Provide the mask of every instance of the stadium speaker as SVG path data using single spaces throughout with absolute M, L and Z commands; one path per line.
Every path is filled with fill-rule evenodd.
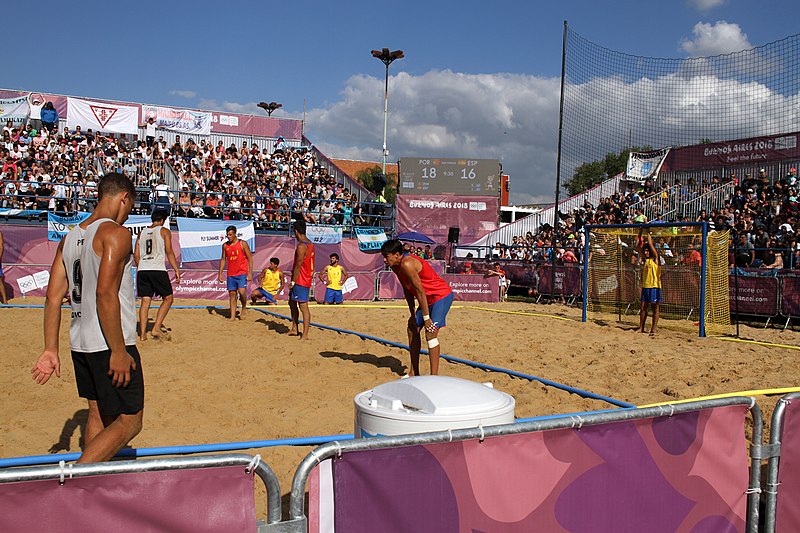
M 460 227 L 451 227 L 449 228 L 448 239 L 448 243 L 451 243 L 458 244 L 459 242 Z

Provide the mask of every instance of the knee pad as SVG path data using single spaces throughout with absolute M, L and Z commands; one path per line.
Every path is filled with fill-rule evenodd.
M 439 344 L 438 338 L 434 338 L 432 339 L 427 339 L 428 348 L 430 349 L 433 348 L 440 345 Z

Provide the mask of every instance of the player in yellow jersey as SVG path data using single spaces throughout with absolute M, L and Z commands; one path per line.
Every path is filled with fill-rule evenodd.
M 335 253 L 330 255 L 330 264 L 325 266 L 319 274 L 320 278 L 326 285 L 326 291 L 323 304 L 343 304 L 343 295 L 342 286 L 348 277 L 348 275 L 345 268 L 339 264 L 339 255 Z
M 263 297 L 267 305 L 277 305 L 277 295 L 283 291 L 284 285 L 284 273 L 279 268 L 280 261 L 276 256 L 270 259 L 270 265 L 264 268 L 258 278 L 260 286 L 251 293 L 251 301 L 254 305 L 258 299 Z
M 662 302 L 660 260 L 657 249 L 653 243 L 652 237 L 648 231 L 646 244 L 642 236 L 643 228 L 639 232 L 639 236 L 637 240 L 638 245 L 639 255 L 643 260 L 640 323 L 638 331 L 645 334 L 645 325 L 648 313 L 648 306 L 652 306 L 653 310 L 652 326 L 650 330 L 650 336 L 656 333 L 660 309 L 660 303 Z

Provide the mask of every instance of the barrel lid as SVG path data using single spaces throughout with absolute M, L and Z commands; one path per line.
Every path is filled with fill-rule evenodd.
M 514 405 L 514 399 L 510 395 L 494 390 L 491 386 L 449 376 L 416 376 L 379 385 L 372 390 L 359 396 L 374 409 L 390 411 L 401 410 L 443 416 L 447 416 L 494 411 Z

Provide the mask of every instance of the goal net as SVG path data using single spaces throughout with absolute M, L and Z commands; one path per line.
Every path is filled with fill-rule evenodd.
M 584 305 L 583 320 L 602 318 L 638 325 L 642 284 L 643 257 L 640 245 L 646 245 L 648 232 L 657 251 L 662 292 L 659 327 L 697 330 L 700 335 L 728 333 L 730 324 L 728 269 L 728 232 L 707 231 L 706 223 L 687 223 L 681 224 L 656 223 L 647 225 L 638 224 L 620 225 L 590 225 L 585 228 L 589 251 L 584 260 Z

